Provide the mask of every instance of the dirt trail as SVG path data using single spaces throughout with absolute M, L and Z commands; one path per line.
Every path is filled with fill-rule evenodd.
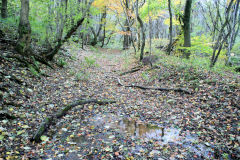
M 240 151 L 236 149 L 239 145 L 238 128 L 239 123 L 238 109 L 233 105 L 237 103 L 239 95 L 239 89 L 234 88 L 229 92 L 225 92 L 226 89 L 218 84 L 206 84 L 201 80 L 198 93 L 191 94 L 136 89 L 119 86 L 116 77 L 119 77 L 124 84 L 134 84 L 157 87 L 187 87 L 189 83 L 182 80 L 183 75 L 179 72 L 175 70 L 166 70 L 170 68 L 162 66 L 160 70 L 150 72 L 146 72 L 147 66 L 137 72 L 122 76 L 118 76 L 121 72 L 136 65 L 132 59 L 128 59 L 129 55 L 119 50 L 105 49 L 92 50 L 88 49 L 85 51 L 77 48 L 67 47 L 67 49 L 75 58 L 75 60 L 69 60 L 67 65 L 64 69 L 59 68 L 49 73 L 51 77 L 44 77 L 39 81 L 33 81 L 29 80 L 29 84 L 33 85 L 31 95 L 24 100 L 25 107 L 18 110 L 19 114 L 23 114 L 25 118 L 13 122 L 12 126 L 18 126 L 17 131 L 13 130 L 11 134 L 18 134 L 19 143 L 23 144 L 20 148 L 14 147 L 11 152 L 31 158 L 55 159 L 154 159 L 217 159 L 224 156 L 234 160 Z M 34 145 L 25 139 L 37 129 L 39 123 L 47 116 L 56 112 L 65 104 L 70 103 L 80 98 L 109 99 L 117 100 L 117 103 L 104 106 L 95 105 L 91 104 L 85 105 L 83 109 L 79 106 L 72 109 L 68 114 L 58 121 L 56 125 L 52 126 L 45 135 L 50 140 Z M 18 133 L 22 126 L 25 126 L 24 132 L 29 134 Z M 7 152 L 8 147 L 7 142 L 1 151 Z M 9 139 L 8 143 L 16 143 L 14 139 Z M 167 78 L 163 76 L 166 73 L 170 75 Z M 226 144 L 230 144 L 226 148 Z
M 170 156 L 172 159 L 196 157 L 194 159 L 208 158 L 213 157 L 213 149 L 201 143 L 195 143 L 199 141 L 196 135 L 189 132 L 186 128 L 188 118 L 185 118 L 185 113 L 191 113 L 193 117 L 196 111 L 197 113 L 199 108 L 193 108 L 193 105 L 186 100 L 192 97 L 184 94 L 169 92 L 164 92 L 126 88 L 118 85 L 115 77 L 123 70 L 124 57 L 122 51 L 101 49 L 96 52 L 90 51 L 85 51 L 77 52 L 78 60 L 71 64 L 71 68 L 77 73 L 82 67 L 85 56 L 96 60 L 97 66 L 88 68 L 87 72 L 91 73 L 87 82 L 81 81 L 77 82 L 66 74 L 64 78 L 65 89 L 61 91 L 61 97 L 67 97 L 66 103 L 75 97 L 96 98 L 100 99 L 105 98 L 117 100 L 117 104 L 107 105 L 109 106 L 85 105 L 83 110 L 76 107 L 66 116 L 56 124 L 57 128 L 53 128 L 49 133 L 55 133 L 51 144 L 47 145 L 45 149 L 47 157 L 57 159 L 149 159 L 169 159 Z M 120 77 L 124 83 L 130 83 L 134 82 L 143 83 L 141 74 L 137 73 L 132 74 Z M 128 67 L 130 68 L 135 64 L 132 64 Z M 69 88 L 65 86 L 72 84 Z M 56 73 L 56 78 L 60 78 Z M 163 81 L 162 85 L 167 85 Z M 151 85 L 158 82 L 153 82 Z

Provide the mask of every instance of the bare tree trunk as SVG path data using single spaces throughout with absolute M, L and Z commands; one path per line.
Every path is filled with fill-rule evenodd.
M 51 19 L 53 12 L 53 5 L 52 5 L 54 1 L 55 0 L 50 0 L 50 3 L 48 5 L 48 20 L 47 20 L 48 22 L 46 28 L 46 33 L 45 44 L 44 44 L 46 48 L 48 51 L 52 50 L 52 47 L 50 42 L 49 39 L 50 36 L 48 35 L 53 32 L 51 21 L 52 23 L 52 17 Z
M 129 9 L 129 5 L 130 1 L 129 0 L 125 0 L 125 2 L 121 0 L 122 1 L 120 1 L 123 8 L 124 8 L 124 12 L 126 16 L 126 20 L 124 26 L 127 26 L 127 31 L 126 29 L 127 34 L 125 35 L 124 36 L 123 46 L 123 50 L 128 49 L 130 44 L 132 43 L 132 45 L 134 49 L 135 55 L 137 51 L 135 45 L 133 35 L 131 28 L 132 24 L 133 26 L 134 21 L 131 20 L 133 20 L 131 16 L 132 15 L 129 15 L 130 10 Z M 122 28 L 124 28 L 123 26 Z
M 232 24 L 229 23 L 229 25 L 228 29 L 230 33 L 230 38 L 228 40 L 227 57 L 226 65 L 232 65 L 231 58 L 231 54 L 230 54 L 235 42 L 237 34 L 238 34 L 240 26 L 240 11 L 238 14 L 239 6 L 239 2 L 240 0 L 238 0 L 235 6 L 234 7 L 234 11 L 232 13 Z
M 168 0 L 168 7 L 170 18 L 169 34 L 169 40 L 168 51 L 167 52 L 169 56 L 171 54 L 172 44 L 173 39 L 172 30 L 172 17 L 171 4 L 171 0 Z
M 2 19 L 3 18 L 7 18 L 7 0 L 2 0 L 1 14 Z
M 138 38 L 137 41 L 138 39 L 137 46 L 139 52 L 141 45 L 141 40 L 140 31 L 137 31 L 137 36 Z M 137 30 L 138 30 L 138 29 L 137 28 Z
M 123 49 L 124 50 L 128 49 L 129 48 L 130 40 L 130 34 L 129 36 L 130 32 L 130 25 L 128 21 L 128 17 L 129 5 L 129 0 L 123 0 L 125 1 L 124 4 L 126 12 L 126 18 L 125 22 L 124 27 L 126 26 L 126 31 L 125 29 L 126 34 L 124 34 Z
M 94 28 L 92 27 L 90 27 L 90 28 L 92 32 L 94 37 L 92 41 L 91 40 L 91 45 L 94 46 L 97 44 L 98 40 L 98 38 L 102 30 L 102 28 L 105 24 L 104 20 L 106 19 L 107 14 L 106 9 L 108 8 L 105 7 L 104 11 L 101 18 L 99 27 L 97 31 L 95 32 Z
M 57 27 L 56 40 L 57 42 L 61 40 L 62 38 L 64 28 L 67 17 L 67 12 L 68 0 L 61 0 L 58 5 L 58 13 L 56 14 L 58 14 L 57 18 L 58 16 L 57 21 L 58 21 L 57 24 L 58 24 Z M 65 11 L 62 10 L 64 9 Z
M 151 55 L 152 53 L 152 19 L 150 15 L 149 10 L 150 0 L 149 0 L 148 5 L 148 10 L 149 24 L 149 40 L 150 50 L 149 51 Z
M 190 52 L 188 49 L 190 46 L 191 48 L 191 39 L 190 32 L 191 34 L 190 22 L 191 14 L 192 0 L 186 0 L 186 3 L 184 13 L 183 21 L 184 25 L 183 24 L 184 40 L 184 47 L 189 47 L 185 49 L 184 54 L 186 58 L 189 58 L 191 53 Z
M 85 19 L 85 17 L 86 17 L 90 7 L 93 2 L 94 1 L 90 1 L 84 14 L 83 13 L 83 17 L 77 21 L 77 23 L 71 27 L 71 28 L 67 33 L 66 35 L 62 40 L 58 41 L 57 45 L 55 47 L 51 52 L 46 55 L 46 58 L 49 60 L 53 60 L 54 57 L 58 52 L 62 45 L 66 42 L 79 27 L 81 24 L 82 26 L 82 24 Z
M 142 43 L 141 47 L 140 60 L 140 62 L 143 58 L 145 45 L 145 38 L 144 27 L 143 22 L 139 15 L 138 10 L 138 0 L 136 2 L 136 14 L 138 22 L 139 22 L 142 34 Z
M 19 37 L 16 47 L 16 51 L 21 54 L 24 55 L 28 55 L 30 50 L 31 40 L 31 28 L 29 20 L 29 0 L 21 0 L 20 20 L 20 21 L 18 29 Z
M 210 67 L 212 68 L 215 64 L 216 63 L 219 56 L 223 47 L 224 42 L 226 41 L 230 34 L 231 33 L 227 33 L 224 37 L 224 31 L 226 26 L 228 25 L 229 21 L 229 16 L 231 9 L 232 6 L 234 2 L 234 0 L 231 0 L 227 8 L 226 12 L 226 16 L 224 24 L 222 26 L 220 31 L 219 32 L 217 41 L 214 46 L 213 54 L 212 55 Z
M 105 42 L 106 34 L 106 20 L 104 20 L 103 36 L 102 43 L 101 47 L 103 47 Z M 107 15 L 107 12 L 106 14 L 107 10 L 105 5 L 104 12 L 104 14 Z M 105 17 L 106 19 L 106 16 Z

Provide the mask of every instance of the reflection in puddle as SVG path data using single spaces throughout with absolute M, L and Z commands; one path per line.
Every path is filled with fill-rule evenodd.
M 167 144 L 175 145 L 175 146 L 179 145 L 186 149 L 185 152 L 187 153 L 189 151 L 199 156 L 202 156 L 206 158 L 211 158 L 212 153 L 213 153 L 212 149 L 202 144 L 200 144 L 199 145 L 197 136 L 192 134 L 186 133 L 182 137 L 180 133 L 181 129 L 170 127 L 164 127 L 144 123 L 141 121 L 131 119 L 123 118 L 122 117 L 111 114 L 107 114 L 105 115 L 98 115 L 90 119 L 90 125 L 92 125 L 96 127 L 105 128 L 106 130 L 111 129 L 123 134 L 129 136 L 133 138 L 139 138 L 145 141 L 147 141 L 154 140 L 159 142 L 160 143 L 158 144 L 163 146 Z M 78 143 L 84 142 L 84 137 L 81 137 L 77 140 L 74 141 Z M 143 146 L 137 146 L 140 148 Z
M 98 126 L 102 126 L 106 128 L 107 129 L 111 128 L 117 130 L 122 133 L 126 134 L 133 137 L 139 138 L 143 138 L 147 140 L 151 140 L 153 139 L 157 140 L 161 140 L 164 144 L 170 142 L 176 142 L 180 140 L 180 135 L 179 137 L 180 129 L 172 128 L 166 128 L 160 127 L 156 125 L 147 124 L 143 123 L 143 122 L 125 118 L 117 117 L 118 116 L 107 114 L 109 115 L 106 115 L 98 116 L 92 119 L 92 121 L 93 125 Z

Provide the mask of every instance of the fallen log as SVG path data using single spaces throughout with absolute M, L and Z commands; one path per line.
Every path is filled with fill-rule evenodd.
M 180 92 L 188 94 L 191 94 L 191 92 L 185 89 L 181 88 L 161 88 L 163 87 L 158 88 L 150 87 L 146 87 L 138 85 L 133 84 L 131 85 L 125 85 L 121 82 L 119 78 L 117 78 L 118 82 L 118 84 L 122 86 L 127 87 L 137 88 L 145 90 L 152 90 L 167 91 L 171 91 Z
M 138 66 L 136 67 L 135 67 L 130 70 L 119 74 L 119 76 L 122 76 L 127 74 L 132 73 L 139 71 L 142 67 L 143 66 Z
M 41 137 L 44 133 L 49 127 L 50 125 L 54 124 L 56 120 L 62 117 L 67 114 L 67 112 L 73 108 L 74 107 L 80 105 L 82 105 L 90 103 L 95 103 L 101 105 L 107 104 L 116 103 L 116 101 L 108 100 L 99 100 L 95 99 L 83 100 L 82 99 L 70 104 L 65 106 L 54 115 L 47 117 L 41 124 L 36 132 L 30 140 L 32 141 L 39 142 L 41 141 Z

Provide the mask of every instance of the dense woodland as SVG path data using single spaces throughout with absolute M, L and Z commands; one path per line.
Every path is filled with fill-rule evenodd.
M 0 159 L 125 159 L 129 160 L 138 159 L 178 160 L 183 159 L 191 160 L 210 159 L 240 159 L 240 74 L 240 11 L 239 6 L 240 0 L 1 0 L 0 5 L 1 12 L 0 23 Z

